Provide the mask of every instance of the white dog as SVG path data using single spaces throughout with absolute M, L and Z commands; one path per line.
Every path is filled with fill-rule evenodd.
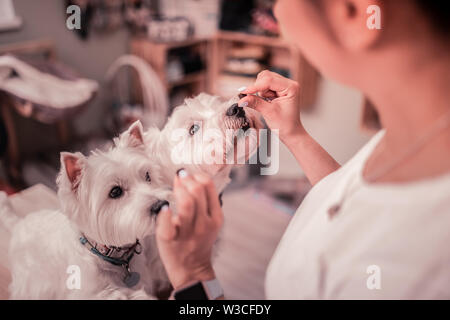
M 160 131 L 154 127 L 147 131 L 144 138 L 150 154 L 157 153 L 157 157 L 161 162 L 163 168 L 162 175 L 164 183 L 172 184 L 174 176 L 179 169 L 184 168 L 190 173 L 203 173 L 209 175 L 213 180 L 219 193 L 223 190 L 230 180 L 229 175 L 233 166 L 244 164 L 257 149 L 259 142 L 259 129 L 263 128 L 258 113 L 252 109 L 238 107 L 237 98 L 228 101 L 203 93 L 194 98 L 186 99 L 184 104 L 175 109 L 164 128 Z
M 143 135 L 140 123 L 135 123 L 115 141 L 116 146 L 107 152 L 96 151 L 87 158 L 80 153 L 61 153 L 61 170 L 57 180 L 61 211 L 43 211 L 32 213 L 21 219 L 15 218 L 11 208 L 7 203 L 0 204 L 0 217 L 3 222 L 13 227 L 9 251 L 12 279 L 10 294 L 12 299 L 112 299 L 153 298 L 157 290 L 169 285 L 165 271 L 159 258 L 154 238 L 155 218 L 162 206 L 167 203 L 170 193 L 164 186 L 159 175 L 160 170 L 155 160 L 148 156 L 143 147 Z M 145 248 L 146 254 L 139 254 Z M 142 244 L 149 247 L 141 248 Z

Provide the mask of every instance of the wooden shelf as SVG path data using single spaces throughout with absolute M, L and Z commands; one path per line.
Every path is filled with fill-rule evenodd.
M 236 42 L 243 42 L 247 44 L 259 45 L 269 47 L 288 48 L 292 47 L 286 41 L 278 37 L 272 37 L 259 35 L 255 35 L 247 33 L 240 32 L 226 31 L 220 31 L 215 35 L 216 39 L 220 40 L 224 40 Z
M 166 43 L 158 42 L 154 42 L 145 37 L 133 37 L 130 42 L 130 49 L 131 53 L 142 58 L 150 64 L 157 74 L 165 88 L 169 97 L 174 88 L 186 87 L 192 96 L 202 92 L 208 91 L 207 84 L 209 61 L 209 47 L 211 42 L 211 38 L 194 38 L 182 41 Z M 167 76 L 167 69 L 168 61 L 171 51 L 180 48 L 189 48 L 200 54 L 205 66 L 204 70 L 184 75 L 181 79 L 173 81 L 168 81 Z M 139 97 L 138 89 L 132 96 Z M 136 84 L 133 88 L 139 88 Z M 134 83 L 138 83 L 135 78 Z
M 168 50 L 186 47 L 197 45 L 208 41 L 211 39 L 204 37 L 196 37 L 189 39 L 181 41 L 169 42 L 153 42 L 146 37 L 140 36 L 141 37 L 136 37 L 131 41 L 135 41 L 142 42 L 140 41 L 149 42 L 154 46 L 157 46 L 161 48 L 164 48 L 164 50 Z
M 241 32 L 219 31 L 214 36 L 207 38 L 193 38 L 185 41 L 166 43 L 153 42 L 147 38 L 141 37 L 133 37 L 130 43 L 130 49 L 131 53 L 141 57 L 149 63 L 154 69 L 167 89 L 168 93 L 174 88 L 186 85 L 193 94 L 197 94 L 201 92 L 207 92 L 213 94 L 222 94 L 218 88 L 219 78 L 223 75 L 222 71 L 227 59 L 227 51 L 234 46 L 261 46 L 270 54 L 272 66 L 285 69 L 289 72 L 291 78 L 299 83 L 302 88 L 302 93 L 299 103 L 307 108 L 315 102 L 317 91 L 318 73 L 304 58 L 298 50 L 281 38 L 249 34 Z M 167 73 L 168 56 L 171 50 L 184 47 L 191 47 L 200 53 L 205 63 L 205 70 L 187 75 L 181 79 L 173 82 L 167 81 Z M 274 62 L 273 57 L 279 58 Z M 279 61 L 285 62 L 281 65 Z
M 201 72 L 197 72 L 185 75 L 182 79 L 174 81 L 170 81 L 165 85 L 170 89 L 175 87 L 193 83 L 201 82 L 206 80 L 206 72 L 204 71 L 199 71 Z

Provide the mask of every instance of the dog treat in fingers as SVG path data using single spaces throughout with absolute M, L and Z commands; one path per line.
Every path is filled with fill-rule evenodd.
M 239 99 L 242 99 L 247 96 L 250 95 L 257 97 L 264 100 L 268 102 L 271 102 L 275 97 L 273 98 L 263 97 L 255 93 L 256 94 L 249 94 L 239 93 L 238 95 Z

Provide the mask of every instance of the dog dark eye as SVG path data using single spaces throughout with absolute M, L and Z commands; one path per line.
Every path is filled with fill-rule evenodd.
M 190 135 L 194 135 L 200 128 L 200 126 L 196 124 L 195 124 L 191 126 L 189 132 Z
M 148 183 L 149 181 L 150 183 L 151 179 L 149 172 L 146 172 L 145 178 Z
M 109 194 L 109 197 L 113 199 L 116 199 L 122 196 L 123 192 L 122 188 L 118 186 L 116 186 L 112 188 Z

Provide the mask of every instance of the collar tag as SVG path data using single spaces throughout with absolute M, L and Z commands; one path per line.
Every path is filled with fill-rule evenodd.
M 134 287 L 140 280 L 140 274 L 136 272 L 131 272 L 131 271 L 128 266 L 123 266 L 125 270 L 125 276 L 123 280 L 124 284 L 129 288 Z

